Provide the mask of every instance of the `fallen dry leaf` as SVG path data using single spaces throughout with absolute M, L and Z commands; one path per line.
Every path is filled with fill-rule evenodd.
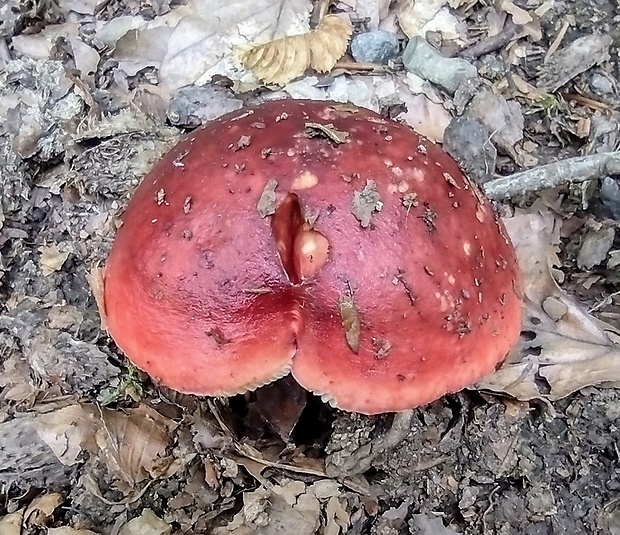
M 421 513 L 412 515 L 411 522 L 417 529 L 417 533 L 420 535 L 459 535 L 459 532 L 456 531 L 449 527 L 445 527 L 440 517 L 433 516 L 432 514 L 425 514 Z
M 341 491 L 338 483 L 331 480 L 321 480 L 309 486 L 300 481 L 286 479 L 279 485 L 270 485 L 269 488 L 261 487 L 252 492 L 245 492 L 243 496 L 244 504 L 242 509 L 226 527 L 217 528 L 213 531 L 213 535 L 247 535 L 258 533 L 265 535 L 276 535 L 282 533 L 294 533 L 298 535 L 312 535 L 316 533 L 326 533 L 325 529 L 329 527 L 328 534 L 345 533 L 349 520 L 345 509 L 338 501 Z M 338 527 L 343 529 L 335 531 Z M 336 499 L 337 504 L 331 499 Z
M 24 512 L 24 508 L 22 510 L 9 514 L 0 519 L 0 532 L 3 535 L 22 535 L 22 531 L 21 529 Z
M 583 270 L 588 270 L 603 263 L 607 259 L 609 251 L 613 248 L 616 232 L 614 226 L 604 226 L 602 225 L 598 228 L 592 228 L 588 230 L 582 240 L 576 259 L 578 267 Z
M 124 412 L 105 409 L 101 409 L 101 416 L 104 426 L 97 429 L 96 434 L 96 441 L 101 451 L 120 475 L 131 485 L 141 482 L 150 476 L 158 477 L 165 473 L 165 469 L 158 461 L 164 457 L 165 451 L 171 440 L 176 424 L 146 405 L 141 405 L 134 409 L 130 409 Z
M 326 15 L 316 29 L 304 34 L 289 36 L 268 42 L 257 46 L 241 54 L 242 61 L 246 68 L 250 70 L 263 82 L 283 85 L 303 75 L 306 70 L 311 68 L 319 72 L 329 72 L 345 53 L 352 33 L 352 26 L 348 19 L 333 15 Z
M 420 134 L 434 142 L 442 142 L 444 133 L 452 118 L 451 114 L 441 104 L 434 102 L 426 95 L 422 93 L 415 94 L 410 87 L 409 82 L 414 75 L 397 78 L 396 88 L 398 97 L 405 105 L 407 109 L 397 117 L 403 120 Z
M 125 411 L 118 411 L 85 404 L 75 404 L 40 416 L 37 420 L 37 433 L 49 446 L 64 465 L 72 465 L 80 461 L 82 452 L 86 451 L 96 455 L 102 455 L 107 459 L 109 468 L 131 486 L 144 480 L 149 477 L 163 477 L 173 459 L 165 459 L 165 451 L 171 441 L 176 424 L 145 404 Z
M 29 526 L 45 526 L 50 520 L 54 512 L 65 499 L 58 493 L 48 493 L 35 498 L 27 508 L 24 514 L 24 518 L 23 523 Z
M 234 79 L 239 76 L 239 71 L 233 58 L 235 49 L 258 42 L 264 42 L 307 31 L 311 4 L 306 0 L 238 0 L 234 2 L 222 2 L 218 0 L 191 0 L 187 5 L 179 8 L 185 15 L 176 27 L 167 44 L 167 50 L 161 66 L 160 73 L 162 81 L 165 85 L 174 88 L 207 79 L 216 73 L 228 76 Z
M 509 0 L 503 0 L 500 6 L 502 10 L 510 15 L 514 24 L 521 27 L 535 42 L 540 40 L 542 37 L 542 31 L 540 21 L 540 17 L 537 13 L 537 11 L 528 11 L 519 7 Z
M 506 393 L 521 400 L 540 399 L 555 401 L 587 386 L 598 385 L 617 386 L 620 382 L 620 332 L 612 326 L 593 317 L 571 296 L 563 291 L 552 276 L 551 267 L 560 264 L 556 254 L 559 237 L 559 220 L 550 211 L 522 214 L 503 220 L 516 247 L 523 274 L 523 292 L 525 301 L 523 335 L 520 343 L 508 360 L 497 372 L 478 383 L 477 388 Z
M 524 25 L 529 23 L 534 20 L 531 14 L 525 10 L 519 7 L 509 0 L 503 0 L 501 3 L 501 9 L 507 13 L 511 15 L 513 22 L 518 25 Z
M 153 511 L 149 509 L 144 509 L 141 515 L 131 520 L 120 529 L 119 535 L 168 535 L 172 532 L 172 527 L 155 515 Z
M 94 267 L 87 274 L 87 279 L 96 303 L 100 318 L 102 330 L 107 330 L 107 317 L 105 309 L 104 292 L 104 281 L 105 269 L 100 267 Z
M 361 19 L 366 19 L 369 30 L 377 30 L 380 22 L 390 15 L 390 8 L 391 0 L 355 0 L 352 4 L 355 10 L 356 15 Z
M 324 535 L 338 535 L 342 533 L 346 533 L 346 528 L 348 527 L 350 519 L 350 515 L 346 508 L 337 496 L 330 496 L 325 509 L 325 524 Z
M 41 254 L 40 262 L 42 274 L 45 276 L 49 276 L 56 271 L 60 270 L 71 252 L 67 250 L 61 250 L 58 246 L 54 245 L 52 246 L 41 246 L 39 250 Z
M 96 40 L 113 50 L 114 59 L 118 61 L 119 77 L 132 76 L 146 67 L 159 68 L 159 86 L 166 94 L 185 86 L 194 84 L 199 86 L 211 79 L 213 75 L 220 74 L 235 80 L 246 73 L 240 66 L 235 51 L 242 47 L 309 31 L 309 14 L 313 5 L 307 0 L 236 0 L 232 2 L 222 2 L 218 0 L 190 0 L 149 21 L 140 16 L 126 16 L 114 18 L 104 23 L 97 29 Z
M 85 529 L 76 529 L 69 527 L 59 527 L 55 528 L 49 528 L 47 534 L 48 535 L 100 535 L 93 531 Z
M 75 404 L 39 416 L 36 421 L 35 426 L 40 437 L 49 446 L 60 461 L 67 466 L 71 466 L 79 462 L 83 451 L 93 451 L 96 446 L 94 442 L 95 420 L 93 408 L 87 405 Z
M 26 401 L 34 402 L 38 391 L 30 377 L 30 368 L 26 359 L 22 353 L 16 339 L 7 339 L 3 339 L 3 345 L 2 356 L 3 360 L 0 375 L 0 379 L 1 399 L 18 403 Z

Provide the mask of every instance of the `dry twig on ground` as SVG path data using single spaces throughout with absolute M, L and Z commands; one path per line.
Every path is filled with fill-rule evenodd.
M 505 177 L 495 179 L 485 184 L 484 188 L 488 196 L 495 200 L 504 200 L 518 196 L 575 183 L 602 178 L 609 175 L 620 174 L 620 151 L 571 158 L 528 170 Z

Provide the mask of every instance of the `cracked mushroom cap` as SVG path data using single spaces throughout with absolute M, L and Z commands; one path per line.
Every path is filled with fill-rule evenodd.
M 414 408 L 474 383 L 497 368 L 518 339 L 521 323 L 521 299 L 517 289 L 519 276 L 515 252 L 491 204 L 445 152 L 404 125 L 389 121 L 370 111 L 332 102 L 279 100 L 229 114 L 189 134 L 157 164 L 138 187 L 125 212 L 106 267 L 104 296 L 109 332 L 131 361 L 159 382 L 175 390 L 201 395 L 231 395 L 253 389 L 290 373 L 304 387 L 342 409 L 370 414 Z

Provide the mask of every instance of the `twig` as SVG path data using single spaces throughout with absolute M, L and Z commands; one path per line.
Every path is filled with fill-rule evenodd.
M 602 301 L 588 309 L 587 313 L 591 313 L 596 311 L 605 306 L 609 305 L 613 302 L 613 298 L 618 296 L 620 295 L 620 291 L 617 291 L 612 293 L 605 297 Z
M 259 451 L 247 444 L 237 442 L 234 445 L 236 450 L 239 455 L 267 467 L 279 469 L 291 472 L 314 476 L 321 478 L 327 478 L 329 477 L 324 470 L 309 468 L 280 462 L 272 461 L 265 459 Z
M 389 72 L 388 68 L 384 66 L 365 62 L 358 62 L 340 59 L 335 65 L 334 69 L 340 69 L 346 71 L 362 73 L 379 74 L 384 74 Z M 335 75 L 331 72 L 332 76 Z
M 578 183 L 620 173 L 620 151 L 571 158 L 492 180 L 482 186 L 489 197 L 495 200 L 503 200 L 543 190 L 570 184 Z
M 607 112 L 613 111 L 613 107 L 607 104 L 578 94 L 568 93 L 563 95 L 566 100 L 573 101 L 596 110 Z
M 550 46 L 548 50 L 543 59 L 543 63 L 548 63 L 552 56 L 556 53 L 560 46 L 567 32 L 570 27 L 570 22 L 566 20 L 563 24 L 561 28 L 553 42 Z
M 495 497 L 501 489 L 501 485 L 496 485 L 494 489 L 491 492 L 489 496 L 489 504 L 483 514 L 481 518 L 484 532 L 488 532 L 486 522 L 486 518 L 493 508 L 495 504 Z
M 519 29 L 509 18 L 500 32 L 490 37 L 485 38 L 477 43 L 466 48 L 458 54 L 462 57 L 471 60 L 476 59 L 483 55 L 497 50 L 504 47 L 519 35 Z

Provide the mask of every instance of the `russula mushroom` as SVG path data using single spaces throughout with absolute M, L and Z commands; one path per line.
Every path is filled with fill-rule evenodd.
M 518 268 L 514 250 L 490 202 L 445 152 L 407 127 L 360 108 L 331 102 L 279 100 L 233 112 L 189 134 L 154 167 L 135 192 L 125 212 L 106 266 L 104 296 L 109 333 L 129 359 L 161 384 L 181 392 L 203 395 L 231 395 L 254 389 L 291 373 L 298 383 L 341 409 L 369 414 L 403 410 L 425 404 L 473 383 L 499 366 L 520 335 L 521 317 Z

